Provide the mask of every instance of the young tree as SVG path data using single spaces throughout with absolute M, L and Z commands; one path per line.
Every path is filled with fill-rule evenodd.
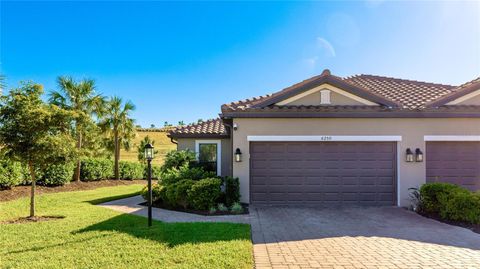
M 153 139 L 152 141 L 148 135 L 146 136 L 145 136 L 143 140 L 141 140 L 139 145 L 137 147 L 138 156 L 138 160 L 143 163 L 145 163 L 146 159 L 145 161 L 144 149 L 145 147 L 149 142 L 153 147 L 155 143 L 155 142 Z M 154 150 L 154 155 L 158 154 L 158 150 Z
M 80 181 L 80 171 L 81 157 L 89 156 L 89 148 L 83 147 L 86 145 L 91 144 L 91 141 L 86 141 L 87 130 L 94 128 L 95 122 L 92 116 L 98 116 L 102 114 L 105 102 L 105 98 L 101 95 L 96 93 L 95 88 L 95 83 L 93 80 L 87 79 L 77 82 L 71 77 L 58 77 L 57 82 L 60 90 L 51 92 L 50 95 L 50 103 L 54 104 L 64 109 L 76 112 L 80 115 L 74 123 L 72 130 L 73 135 L 76 137 L 76 145 L 77 149 L 80 153 L 78 160 L 76 162 L 76 167 L 74 177 L 75 181 Z
M 114 153 L 114 173 L 115 179 L 119 179 L 119 170 L 120 150 L 122 146 L 126 150 L 130 150 L 130 142 L 135 136 L 135 120 L 130 117 L 130 113 L 136 108 L 129 100 L 124 104 L 122 99 L 114 95 L 106 104 L 106 111 L 102 118 L 100 125 L 114 146 L 112 146 Z
M 35 217 L 35 197 L 36 171 L 45 169 L 46 166 L 65 162 L 75 158 L 75 144 L 74 140 L 69 133 L 69 127 L 77 115 L 70 111 L 65 110 L 54 105 L 44 103 L 41 98 L 43 90 L 41 85 L 30 83 L 26 83 L 17 89 L 13 89 L 6 95 L 0 97 L 0 147 L 5 155 L 11 159 L 19 161 L 23 163 L 28 167 L 32 183 L 31 188 L 30 217 Z

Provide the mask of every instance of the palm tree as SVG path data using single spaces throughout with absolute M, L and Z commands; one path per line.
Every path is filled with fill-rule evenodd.
M 109 138 L 113 142 L 114 160 L 114 171 L 115 179 L 119 179 L 119 170 L 120 148 L 122 147 L 126 150 L 130 150 L 130 143 L 135 135 L 135 119 L 130 118 L 130 114 L 136 107 L 129 101 L 123 103 L 123 101 L 120 97 L 114 96 L 106 103 L 106 112 L 103 116 L 100 125 Z
M 86 154 L 82 154 L 82 150 L 84 143 L 84 138 L 86 130 L 89 124 L 94 124 L 93 116 L 101 116 L 105 99 L 102 95 L 96 93 L 95 84 L 94 80 L 88 79 L 84 79 L 77 83 L 73 78 L 62 76 L 57 79 L 58 86 L 60 90 L 51 92 L 49 98 L 50 103 L 51 103 L 67 110 L 75 111 L 80 116 L 76 118 L 74 123 L 72 132 L 76 138 L 76 145 L 77 149 L 80 153 L 80 157 L 77 161 L 74 177 L 76 181 L 80 181 L 80 158 Z
M 0 74 L 0 95 L 1 95 L 3 90 L 5 87 L 5 82 L 4 84 L 5 78 L 6 77 L 2 74 Z

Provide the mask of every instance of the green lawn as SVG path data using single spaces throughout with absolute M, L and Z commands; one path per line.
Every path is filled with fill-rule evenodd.
M 78 192 L 68 192 L 42 195 L 37 198 L 37 211 L 39 215 L 63 215 L 64 219 L 24 224 L 0 224 L 0 268 L 206 268 L 252 268 L 252 245 L 250 239 L 250 229 L 248 225 L 219 223 L 178 223 L 172 224 L 156 222 L 149 230 L 146 218 L 120 213 L 104 208 L 98 207 L 92 204 L 136 194 L 143 185 L 129 185 Z M 0 203 L 0 221 L 24 216 L 28 214 L 28 198 L 8 202 Z

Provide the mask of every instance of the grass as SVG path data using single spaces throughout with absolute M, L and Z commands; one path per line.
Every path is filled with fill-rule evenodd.
M 137 148 L 140 143 L 140 141 L 144 139 L 144 137 L 148 135 L 151 139 L 155 141 L 155 149 L 159 151 L 155 159 L 151 162 L 154 164 L 163 165 L 165 155 L 170 151 L 176 149 L 176 145 L 172 143 L 168 137 L 166 132 L 154 131 L 137 131 L 137 135 L 133 141 L 131 149 L 129 151 L 121 150 L 120 155 L 120 160 L 130 161 L 134 161 L 134 162 L 138 161 L 138 153 Z
M 44 222 L 17 224 L 0 224 L 0 268 L 170 268 L 252 268 L 250 230 L 248 225 L 220 223 L 164 223 L 155 221 L 152 227 L 148 229 L 146 218 L 133 215 L 119 213 L 105 208 L 95 206 L 94 204 L 137 194 L 143 185 L 130 185 L 104 188 L 86 191 L 47 194 L 37 197 L 37 215 L 60 215 L 66 218 Z M 0 203 L 0 221 L 26 216 L 28 212 L 28 197 L 16 200 Z

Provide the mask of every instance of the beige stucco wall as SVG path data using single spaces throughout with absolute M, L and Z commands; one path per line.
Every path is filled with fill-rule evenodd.
M 476 95 L 478 96 L 473 97 L 462 102 L 457 105 L 480 105 L 480 95 Z
M 321 93 L 318 91 L 313 93 L 296 100 L 289 103 L 286 105 L 320 105 L 321 101 Z M 331 104 L 329 105 L 364 105 L 364 104 L 358 101 L 354 100 L 336 92 L 332 91 L 330 93 L 330 98 Z
M 238 126 L 238 130 L 233 131 L 233 148 L 240 148 L 243 154 L 243 161 L 239 163 L 233 161 L 233 176 L 240 178 L 242 202 L 249 202 L 249 143 L 246 139 L 248 135 L 362 135 L 402 135 L 402 141 L 398 143 L 398 161 L 399 203 L 401 207 L 410 205 L 408 188 L 417 187 L 426 182 L 426 171 L 425 162 L 417 163 L 405 163 L 405 152 L 407 148 L 415 149 L 420 148 L 428 159 L 428 154 L 425 149 L 424 135 L 480 135 L 480 119 L 428 119 L 424 118 L 412 119 L 329 119 L 246 119 L 239 118 L 233 120 Z
M 207 139 L 201 138 L 202 139 L 181 138 L 177 139 L 177 150 L 183 150 L 190 149 L 191 151 L 195 151 L 195 140 L 221 140 L 221 176 L 232 176 L 232 154 L 231 139 Z

